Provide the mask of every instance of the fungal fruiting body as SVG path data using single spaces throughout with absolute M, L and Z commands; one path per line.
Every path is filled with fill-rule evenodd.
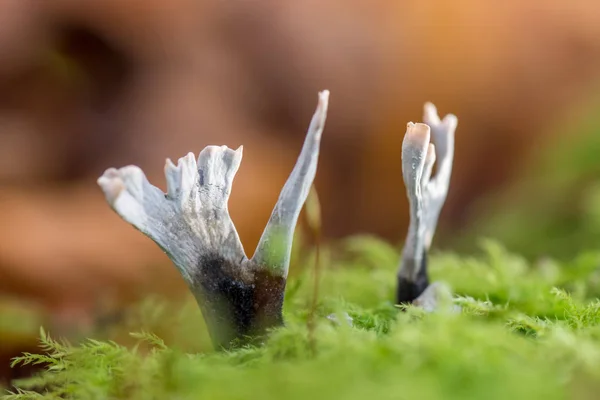
M 151 239 L 165 252 L 179 271 L 198 302 L 208 327 L 213 344 L 218 348 L 228 348 L 237 344 L 242 344 L 262 335 L 269 329 L 283 324 L 282 308 L 294 231 L 300 213 L 316 174 L 321 137 L 327 116 L 329 91 L 321 91 L 319 95 L 318 105 L 309 127 L 301 153 L 293 170 L 284 186 L 252 258 L 247 257 L 228 211 L 227 205 L 234 177 L 242 160 L 242 147 L 233 150 L 225 146 L 209 146 L 203 149 L 196 160 L 192 153 L 179 159 L 176 166 L 167 158 L 165 169 L 167 193 L 149 183 L 141 169 L 135 166 L 109 169 L 97 180 L 109 204 L 118 215 Z
M 439 216 L 447 195 L 451 176 L 454 151 L 454 138 L 458 120 L 452 113 L 440 119 L 434 104 L 426 103 L 424 109 L 424 123 L 408 124 L 402 147 L 402 172 L 410 209 L 410 223 L 397 276 L 397 287 L 396 300 L 398 304 L 411 303 L 430 309 L 435 307 L 439 296 L 446 295 L 448 291 L 443 283 L 437 282 L 430 285 L 427 269 L 428 252 L 435 232 Z M 437 173 L 432 177 L 433 167 L 437 160 Z

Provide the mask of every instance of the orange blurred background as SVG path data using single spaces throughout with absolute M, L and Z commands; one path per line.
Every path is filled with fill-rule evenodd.
M 0 298 L 16 297 L 42 306 L 62 321 L 86 319 L 102 297 L 128 301 L 149 292 L 176 293 L 186 290 L 176 271 L 155 244 L 128 225 L 110 210 L 95 182 L 106 168 L 135 164 L 143 168 L 151 182 L 164 189 L 163 167 L 165 158 L 177 158 L 211 144 L 245 147 L 242 165 L 235 181 L 229 208 L 248 253 L 254 248 L 281 188 L 293 166 L 321 89 L 331 90 L 330 110 L 323 140 L 316 185 L 322 202 L 324 233 L 328 239 L 366 231 L 399 243 L 406 231 L 408 212 L 401 175 L 400 152 L 406 122 L 420 120 L 424 101 L 434 101 L 441 114 L 454 113 L 459 117 L 452 185 L 439 225 L 443 232 L 459 233 L 470 224 L 476 200 L 518 179 L 524 160 L 538 149 L 556 121 L 564 120 L 600 88 L 600 3 L 590 0 L 559 1 L 533 0 L 496 2 L 427 0 L 227 1 L 201 0 L 52 0 L 5 0 L 0 5 Z

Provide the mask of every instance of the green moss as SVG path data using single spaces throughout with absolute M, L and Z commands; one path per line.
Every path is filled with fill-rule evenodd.
M 449 254 L 435 254 L 431 260 L 432 278 L 449 282 L 457 294 L 455 301 L 462 309 L 461 313 L 447 309 L 428 314 L 410 306 L 404 313 L 392 304 L 396 265 L 399 254 L 393 248 L 373 238 L 357 237 L 322 252 L 323 267 L 317 325 L 310 334 L 306 323 L 313 288 L 309 254 L 304 262 L 306 268 L 291 278 L 285 306 L 286 327 L 275 330 L 263 347 L 245 347 L 228 353 L 213 353 L 199 313 L 191 299 L 183 305 L 149 300 L 128 312 L 119 325 L 98 334 L 103 340 L 89 340 L 72 345 L 55 341 L 42 330 L 41 355 L 26 354 L 15 360 L 15 369 L 26 363 L 43 362 L 47 368 L 37 376 L 17 382 L 5 399 L 68 398 L 77 399 L 336 399 L 543 399 L 592 398 L 600 387 L 600 311 L 598 270 L 600 254 L 586 254 L 562 265 L 549 261 L 532 266 L 522 258 L 508 253 L 495 242 L 483 242 L 483 253 L 476 257 L 464 258 Z M 342 322 L 346 313 L 354 320 L 353 325 L 332 322 L 327 316 L 334 312 Z M 137 331 L 134 335 L 122 336 L 126 331 Z

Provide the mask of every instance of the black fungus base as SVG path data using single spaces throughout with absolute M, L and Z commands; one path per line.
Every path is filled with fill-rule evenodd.
M 411 281 L 405 278 L 399 276 L 398 279 L 396 295 L 396 304 L 409 304 L 421 295 L 429 285 L 429 282 L 427 270 L 427 253 L 424 252 L 416 281 Z
M 244 279 L 240 276 L 232 276 L 232 271 L 240 271 L 240 266 L 231 264 L 219 256 L 206 256 L 198 263 L 198 275 L 194 277 L 194 290 L 208 327 L 215 348 L 229 348 L 251 343 L 265 334 L 269 328 L 283 325 L 282 309 L 286 280 L 281 277 L 274 276 L 264 269 L 257 269 L 250 279 Z

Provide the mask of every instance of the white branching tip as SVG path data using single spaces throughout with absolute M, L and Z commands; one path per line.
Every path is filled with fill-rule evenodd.
M 426 102 L 424 109 L 424 123 L 408 124 L 402 147 L 402 165 L 403 177 L 409 201 L 410 213 L 410 223 L 399 271 L 399 279 L 398 298 L 404 296 L 413 300 L 428 286 L 428 280 L 426 270 L 426 256 L 434 235 L 440 213 L 447 195 L 451 176 L 454 148 L 454 137 L 458 119 L 453 115 L 448 115 L 441 120 L 434 105 Z M 432 177 L 433 166 L 437 163 L 437 173 Z M 411 294 L 399 294 L 402 290 Z M 412 285 L 419 287 L 407 288 Z
M 252 260 L 248 260 L 227 208 L 233 180 L 242 159 L 243 147 L 233 150 L 225 146 L 209 146 L 203 149 L 196 160 L 192 153 L 180 158 L 176 166 L 170 159 L 166 160 L 164 171 L 167 183 L 166 193 L 149 183 L 141 169 L 135 166 L 129 166 L 119 169 L 110 168 L 97 180 L 108 202 L 115 212 L 158 244 L 166 253 L 179 270 L 201 306 L 215 344 L 224 345 L 241 336 L 250 335 L 281 322 L 281 310 L 294 230 L 301 209 L 306 199 L 316 173 L 320 141 L 326 118 L 329 92 L 319 92 L 319 102 L 309 128 L 299 159 L 281 193 Z
M 425 196 L 427 201 L 425 213 L 426 213 L 426 231 L 425 240 L 426 248 L 430 247 L 435 231 L 440 212 L 446 199 L 450 183 L 454 153 L 455 132 L 458 122 L 457 117 L 452 114 L 448 114 L 441 121 L 437 113 L 436 107 L 431 103 L 426 103 L 424 110 L 424 122 L 430 126 L 432 139 L 435 145 L 435 152 L 437 156 L 438 167 L 436 176 L 425 186 L 427 192 Z
M 197 163 L 193 154 L 189 153 L 174 165 L 171 160 L 167 160 L 164 168 L 167 182 L 167 194 L 150 184 L 141 169 L 135 166 L 130 166 L 119 169 L 109 168 L 98 181 L 111 207 L 125 220 L 156 242 L 167 254 L 178 268 L 189 285 L 193 285 L 198 277 L 197 264 L 204 257 L 218 254 L 228 261 L 239 263 L 245 257 L 242 246 L 227 209 L 227 202 L 231 189 L 233 178 L 239 166 L 242 156 L 241 148 L 235 151 L 223 146 L 208 146 L 200 154 Z
M 283 277 L 287 277 L 294 230 L 301 210 L 306 200 L 315 177 L 319 155 L 320 141 L 327 115 L 329 91 L 325 90 L 319 93 L 319 102 L 309 127 L 301 153 L 293 170 L 281 192 L 268 223 L 259 242 L 252 260 L 255 264 L 270 268 L 273 274 Z

